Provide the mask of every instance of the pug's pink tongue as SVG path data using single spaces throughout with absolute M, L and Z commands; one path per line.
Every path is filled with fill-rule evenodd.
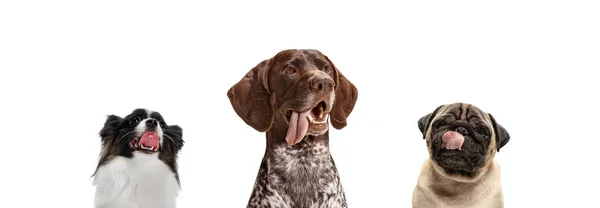
M 157 151 L 159 146 L 159 137 L 157 133 L 152 131 L 149 131 L 142 135 L 139 142 L 140 146 L 146 147 L 148 148 L 152 147 L 152 151 Z
M 299 114 L 299 113 L 293 111 L 290 119 L 287 133 L 286 140 L 289 145 L 293 145 L 296 144 L 302 140 L 306 134 L 308 129 L 309 121 L 308 117 L 310 116 L 310 111 L 304 112 Z
M 449 131 L 445 133 L 442 138 L 442 148 L 450 149 L 450 150 L 454 149 L 458 149 L 460 151 L 462 146 L 464 142 L 464 136 L 457 132 L 453 131 Z

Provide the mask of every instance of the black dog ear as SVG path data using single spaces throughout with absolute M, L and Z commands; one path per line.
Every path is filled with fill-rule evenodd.
M 170 126 L 166 126 L 163 132 L 163 134 L 167 136 L 169 138 L 166 138 L 172 140 L 173 144 L 175 145 L 177 149 L 181 149 L 184 145 L 184 141 L 182 136 L 183 132 L 182 128 L 180 126 L 176 125 L 168 125 Z
M 510 135 L 509 134 L 504 127 L 497 123 L 492 115 L 488 113 L 488 115 L 492 123 L 493 129 L 494 127 L 494 132 L 496 136 L 496 140 L 497 150 L 499 153 L 500 148 L 507 144 L 510 139 Z
M 99 134 L 102 139 L 103 143 L 104 144 L 110 140 L 113 139 L 116 133 L 116 129 L 118 128 L 121 123 L 123 119 L 121 117 L 114 115 L 109 115 L 106 120 L 102 129 Z
M 433 113 L 430 113 L 422 117 L 418 120 L 418 126 L 423 135 L 423 139 L 427 138 L 426 137 L 426 133 L 432 120 L 436 115 L 439 110 L 440 109 L 444 106 L 442 105 L 441 105 L 435 109 Z
M 167 125 L 168 132 L 170 132 L 179 137 L 183 137 L 182 136 L 183 131 L 181 127 L 177 125 L 169 125 L 168 127 Z

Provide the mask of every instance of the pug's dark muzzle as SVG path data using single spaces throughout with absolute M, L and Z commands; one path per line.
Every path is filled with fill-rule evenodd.
M 480 134 L 467 123 L 456 121 L 449 125 L 442 126 L 432 130 L 431 135 L 431 143 L 429 148 L 431 149 L 431 158 L 449 174 L 458 173 L 465 175 L 470 175 L 476 172 L 480 168 L 484 166 L 486 154 L 486 148 L 489 144 L 489 140 L 485 139 L 485 135 Z M 448 149 L 443 147 L 443 135 L 451 130 L 459 133 L 465 138 L 460 149 Z

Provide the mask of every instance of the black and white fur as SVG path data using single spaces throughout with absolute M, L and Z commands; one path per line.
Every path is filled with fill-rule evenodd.
M 123 118 L 115 115 L 109 115 L 100 133 L 102 144 L 99 163 L 94 174 L 94 183 L 96 190 L 94 203 L 96 208 L 171 208 L 176 207 L 176 198 L 180 189 L 180 185 L 177 167 L 177 156 L 184 143 L 182 136 L 182 129 L 176 125 L 167 125 L 159 113 L 144 109 L 136 109 L 130 114 Z M 160 144 L 158 150 L 154 151 L 143 148 L 137 143 L 142 135 L 149 131 L 155 131 L 158 135 Z

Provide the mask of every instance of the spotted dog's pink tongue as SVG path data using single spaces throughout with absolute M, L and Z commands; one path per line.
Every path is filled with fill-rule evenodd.
M 310 109 L 309 111 L 301 113 L 294 112 L 293 111 L 290 119 L 287 133 L 286 140 L 289 145 L 293 145 L 296 144 L 302 140 L 306 134 L 308 129 L 309 123 Z
M 458 149 L 460 151 L 462 146 L 464 142 L 464 136 L 457 132 L 453 131 L 449 131 L 445 133 L 442 138 L 442 148 L 450 149 L 450 150 L 454 149 Z
M 146 149 L 154 151 L 157 151 L 159 146 L 159 137 L 157 133 L 152 131 L 148 131 L 150 132 L 146 132 L 140 139 L 139 144 L 142 149 Z

